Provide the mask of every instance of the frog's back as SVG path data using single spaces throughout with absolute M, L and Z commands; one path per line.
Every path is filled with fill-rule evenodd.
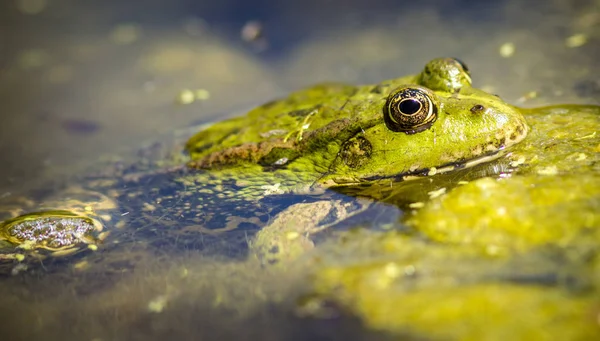
M 186 149 L 190 154 L 194 168 L 220 168 L 242 163 L 259 164 L 266 166 L 273 166 L 319 148 L 325 148 L 323 141 L 345 138 L 373 124 L 380 117 L 380 109 L 385 101 L 386 89 L 403 82 L 400 78 L 386 84 L 356 86 L 340 83 L 323 83 L 291 93 L 288 97 L 267 103 L 252 110 L 246 115 L 218 123 L 198 133 L 187 142 Z M 413 77 L 407 77 L 404 81 L 409 81 Z

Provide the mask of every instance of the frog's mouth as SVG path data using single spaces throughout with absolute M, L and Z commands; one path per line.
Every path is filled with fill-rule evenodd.
M 478 148 L 481 151 L 485 151 L 484 153 L 476 156 L 457 160 L 438 166 L 427 168 L 421 168 L 396 174 L 388 175 L 368 175 L 360 178 L 358 182 L 367 182 L 384 179 L 391 179 L 397 181 L 405 181 L 413 179 L 417 179 L 438 174 L 446 173 L 458 170 L 469 168 L 495 160 L 507 154 L 507 150 L 514 145 L 522 141 L 527 135 L 529 129 L 526 123 L 522 121 L 522 124 L 515 125 L 512 130 L 507 128 L 503 136 L 498 137 L 496 141 L 490 142 Z M 493 171 L 496 174 L 502 171 L 497 169 Z
M 353 186 L 362 185 L 376 181 L 385 180 L 391 180 L 394 182 L 409 181 L 431 176 L 469 168 L 495 160 L 507 154 L 506 147 L 498 150 L 490 152 L 480 156 L 461 161 L 457 161 L 445 164 L 438 167 L 424 168 L 392 175 L 386 175 L 366 176 L 358 178 L 336 178 L 321 183 L 326 187 L 333 186 Z M 497 173 L 502 171 L 501 169 L 496 169 L 492 172 Z
M 507 154 L 506 149 L 503 149 L 485 154 L 478 157 L 456 162 L 445 164 L 439 167 L 426 168 L 412 172 L 407 172 L 391 176 L 383 177 L 375 177 L 365 178 L 364 181 L 372 181 L 384 179 L 393 179 L 399 181 L 405 181 L 417 179 L 438 174 L 446 173 L 458 170 L 470 168 L 482 164 L 495 160 Z

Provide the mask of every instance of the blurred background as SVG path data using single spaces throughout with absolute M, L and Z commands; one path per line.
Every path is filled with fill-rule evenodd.
M 528 106 L 560 102 L 597 103 L 600 91 L 599 70 L 600 0 L 557 0 L 543 1 L 493 0 L 488 1 L 468 0 L 437 1 L 359 0 L 248 1 L 148 0 L 115 1 L 111 0 L 7 0 L 0 3 L 0 98 L 2 118 L 0 129 L 0 195 L 42 180 L 68 174 L 87 162 L 110 155 L 124 155 L 142 144 L 194 123 L 205 122 L 241 113 L 246 109 L 311 83 L 327 80 L 357 83 L 372 82 L 418 72 L 429 59 L 439 56 L 457 56 L 470 66 L 475 84 L 500 95 L 511 103 Z
M 518 106 L 535 106 L 556 103 L 600 103 L 600 0 L 430 0 L 412 1 L 390 0 L 205 0 L 2 0 L 0 4 L 0 198 L 81 172 L 102 159 L 133 156 L 139 147 L 196 124 L 223 119 L 307 85 L 322 81 L 366 83 L 418 73 L 429 59 L 442 56 L 458 57 L 470 67 L 474 84 Z M 301 320 L 288 321 L 289 311 L 265 301 L 289 302 L 296 280 L 249 269 L 242 271 L 234 263 L 216 264 L 192 254 L 165 264 L 146 258 L 136 272 L 103 292 L 100 279 L 80 273 L 82 294 L 60 276 L 41 278 L 43 291 L 34 277 L 15 277 L 2 283 L 1 340 L 64 340 L 66 334 L 88 340 L 164 340 L 180 334 L 193 341 L 207 335 L 211 339 L 297 339 L 324 340 L 334 332 L 341 339 L 356 339 L 360 325 L 356 320 L 312 322 L 309 329 Z M 153 297 L 164 303 L 168 295 L 178 298 L 167 314 L 155 314 Z M 77 296 L 95 292 L 84 300 Z

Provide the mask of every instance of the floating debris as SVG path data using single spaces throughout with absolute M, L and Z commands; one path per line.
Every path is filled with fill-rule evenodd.
M 520 165 L 525 163 L 526 159 L 524 156 L 519 156 L 508 164 L 512 167 L 518 167 Z
M 241 36 L 242 40 L 252 44 L 257 50 L 263 50 L 268 47 L 268 43 L 265 37 L 264 32 L 264 27 L 262 23 L 258 21 L 254 20 L 246 23 L 242 28 L 241 32 Z
M 194 90 L 188 89 L 184 89 L 177 95 L 176 102 L 183 105 L 193 104 L 195 101 L 204 101 L 210 99 L 210 92 L 205 89 L 198 89 Z
M 264 185 L 260 188 L 265 190 L 263 194 L 263 195 L 267 196 L 269 195 L 280 194 L 284 193 L 282 189 L 280 188 L 281 184 L 282 183 L 277 183 L 273 185 Z
M 19 263 L 12 268 L 11 273 L 12 276 L 16 276 L 20 273 L 27 270 L 28 268 L 27 264 Z
M 156 313 L 161 313 L 167 305 L 168 301 L 167 297 L 164 295 L 160 295 L 149 302 L 147 308 L 149 312 Z
M 263 33 L 264 35 L 264 29 L 262 24 L 258 21 L 248 21 L 242 28 L 241 32 L 241 36 L 244 41 L 251 42 L 255 42 L 259 40 L 264 38 Z
M 515 46 L 513 43 L 507 42 L 500 46 L 499 52 L 502 57 L 507 58 L 511 57 L 514 55 L 515 51 Z
M 538 97 L 538 92 L 536 91 L 531 91 L 529 92 L 528 92 L 522 96 L 517 100 L 519 103 L 523 103 L 529 100 L 534 99 Z
M 279 159 L 272 164 L 275 166 L 281 166 L 286 164 L 289 160 L 287 157 L 284 157 Z
M 593 138 L 596 136 L 597 132 L 595 130 L 593 133 L 580 137 L 574 138 L 574 140 L 581 140 Z
M 194 95 L 196 100 L 208 100 L 210 97 L 210 93 L 208 90 L 204 89 L 198 89 L 194 91 Z
M 110 40 L 114 43 L 118 45 L 128 45 L 133 43 L 139 39 L 141 35 L 141 29 L 138 25 L 134 24 L 121 24 L 114 27 L 110 34 Z
M 24 14 L 33 15 L 39 14 L 45 10 L 48 4 L 47 0 L 17 0 L 16 6 L 19 11 Z
M 537 170 L 537 173 L 540 175 L 557 175 L 558 173 L 558 168 L 555 166 L 549 166 Z
M 279 129 L 275 129 L 263 133 L 259 133 L 259 135 L 263 138 L 268 138 L 274 136 L 280 135 L 284 135 L 288 133 L 288 131 L 287 130 Z
M 424 202 L 413 202 L 415 203 L 411 203 L 410 202 L 409 207 L 414 209 L 418 208 L 422 208 L 426 205 L 425 204 Z
M 584 34 L 576 34 L 567 38 L 565 42 L 566 46 L 570 48 L 574 48 L 582 46 L 587 43 L 587 36 Z
M 447 192 L 445 187 L 437 190 L 428 192 L 429 197 L 432 199 L 439 197 Z
M 285 238 L 288 240 L 293 240 L 298 239 L 301 235 L 296 231 L 291 231 L 287 233 L 286 232 Z
M 20 67 L 26 70 L 32 69 L 39 68 L 47 64 L 49 59 L 49 55 L 45 50 L 41 49 L 29 49 L 21 52 L 17 57 L 17 61 Z
M 156 206 L 153 205 L 148 203 L 144 203 L 143 206 L 142 210 L 146 212 L 151 212 L 156 210 Z
M 61 125 L 63 129 L 70 133 L 78 134 L 82 134 L 84 135 L 94 133 L 100 130 L 100 125 L 96 122 L 88 120 L 82 119 L 71 118 L 67 118 L 62 120 Z
M 73 269 L 80 271 L 88 269 L 90 265 L 88 261 L 87 260 L 83 260 L 73 265 Z
M 186 105 L 189 104 L 193 103 L 195 99 L 194 93 L 191 90 L 187 89 L 183 89 L 178 95 L 176 99 L 176 101 L 180 104 Z

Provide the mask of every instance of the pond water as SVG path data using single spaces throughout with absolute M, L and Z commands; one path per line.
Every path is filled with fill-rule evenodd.
M 155 142 L 164 142 L 170 152 L 194 132 L 188 128 L 242 114 L 248 109 L 319 81 L 370 83 L 420 72 L 426 61 L 439 56 L 458 57 L 470 67 L 474 85 L 521 107 L 568 103 L 593 105 L 600 103 L 600 3 L 596 1 L 394 1 L 390 0 L 272 1 L 128 1 L 13 0 L 0 3 L 0 96 L 4 105 L 0 133 L 0 199 L 5 200 L 51 192 L 116 164 L 125 165 L 149 155 L 165 155 Z M 112 245 L 70 258 L 47 259 L 25 267 L 12 267 L 0 276 L 0 323 L 3 340 L 63 340 L 262 339 L 500 339 L 513 329 L 519 338 L 552 336 L 534 334 L 522 324 L 500 318 L 504 312 L 531 310 L 548 319 L 524 316 L 533 330 L 560 320 L 556 328 L 582 331 L 564 334 L 564 340 L 598 335 L 598 277 L 580 275 L 600 265 L 593 250 L 599 240 L 576 234 L 556 243 L 552 233 L 485 235 L 485 246 L 463 241 L 436 225 L 426 225 L 435 215 L 462 217 L 460 212 L 445 212 L 443 202 L 430 205 L 412 220 L 427 239 L 407 242 L 404 235 L 377 234 L 400 225 L 410 203 L 429 200 L 427 194 L 456 181 L 461 176 L 451 175 L 432 185 L 422 181 L 396 192 L 379 189 L 392 205 L 378 206 L 366 222 L 358 218 L 337 231 L 351 230 L 344 248 L 323 236 L 323 248 L 286 270 L 246 261 L 248 241 L 277 208 L 311 198 L 285 198 L 249 220 L 251 224 L 226 236 L 209 231 L 187 241 L 161 240 L 161 233 L 139 227 L 123 235 L 127 250 L 110 259 Z M 505 164 L 519 163 L 519 153 L 527 160 L 541 144 L 554 155 L 525 164 L 522 183 L 509 183 L 496 190 L 503 200 L 517 202 L 525 194 L 543 201 L 563 195 L 562 186 L 574 187 L 573 202 L 584 203 L 574 208 L 556 199 L 566 221 L 577 215 L 572 226 L 598 227 L 598 176 L 597 107 L 565 112 L 582 113 L 577 121 L 566 120 L 564 112 L 543 111 L 528 118 L 552 139 L 552 144 L 534 129 L 530 144 L 523 144 Z M 413 296 L 403 282 L 401 295 L 379 281 L 402 265 L 405 275 L 419 267 L 426 269 Z M 422 309 L 420 302 L 445 308 L 422 318 L 394 314 L 404 300 L 406 309 Z M 476 182 L 448 196 L 469 208 L 469 196 L 492 185 Z M 476 320 L 473 327 L 489 326 L 491 333 L 478 334 L 458 323 L 472 318 L 487 307 L 494 322 Z M 582 180 L 566 178 L 551 182 L 526 177 L 564 171 Z M 177 223 L 176 217 L 156 214 L 155 224 Z M 523 304 L 512 307 L 495 303 L 503 295 Z M 451 313 L 456 305 L 467 305 L 482 304 L 466 313 Z M 426 286 L 426 282 L 460 282 L 460 286 Z M 522 217 L 531 220 L 549 218 L 524 210 Z M 451 259 L 464 269 L 449 271 L 445 259 Z M 522 263 L 504 255 L 514 252 L 525 255 Z M 365 235 L 353 236 L 352 227 L 367 227 Z M 452 295 L 469 298 L 461 303 L 443 300 Z M 477 179 L 483 173 L 465 172 L 465 180 Z M 383 245 L 397 257 L 374 252 Z M 431 241 L 461 245 L 449 250 Z M 543 289 L 514 286 L 530 281 Z M 428 328 L 439 323 L 441 333 L 427 333 Z M 529 186 L 539 188 L 541 192 L 518 192 Z M 474 220 L 459 220 L 458 226 L 480 223 Z M 368 292 L 379 285 L 382 298 Z M 151 184 L 139 188 L 151 194 Z M 500 281 L 481 283 L 491 276 Z M 112 271 L 104 271 L 109 258 Z

